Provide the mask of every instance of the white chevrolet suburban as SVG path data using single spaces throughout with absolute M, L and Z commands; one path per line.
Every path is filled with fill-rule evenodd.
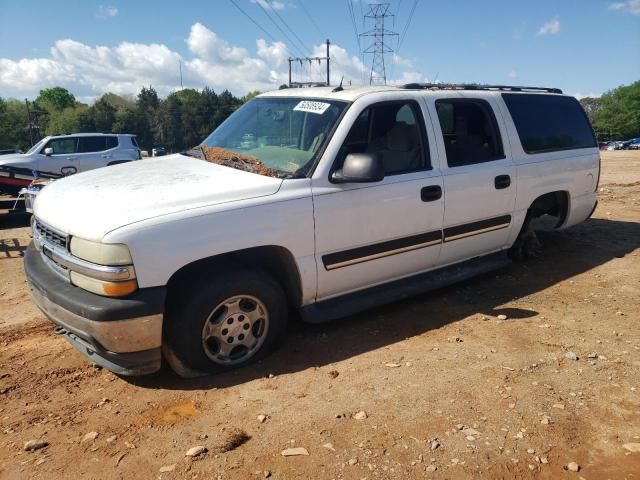
M 137 375 L 158 371 L 163 357 L 181 376 L 238 367 L 263 357 L 284 333 L 289 314 L 296 311 L 307 322 L 327 321 L 479 274 L 526 255 L 530 219 L 544 215 L 556 216 L 556 228 L 566 228 L 586 220 L 595 209 L 600 160 L 594 133 L 578 101 L 556 89 L 499 86 L 410 84 L 403 87 L 289 89 L 260 95 L 235 112 L 200 145 L 200 157 L 175 155 L 88 172 L 54 182 L 39 195 L 34 206 L 33 241 L 25 255 L 26 272 L 34 302 L 78 350 L 100 365 L 120 374 Z

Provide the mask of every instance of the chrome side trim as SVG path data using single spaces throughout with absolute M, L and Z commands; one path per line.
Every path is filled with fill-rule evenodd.
M 511 222 L 485 228 L 447 237 L 445 237 L 444 241 L 445 243 L 451 241 L 469 237 L 484 233 L 509 227 L 510 223 Z
M 38 234 L 35 228 L 33 232 L 35 242 L 44 255 L 59 265 L 67 269 L 87 276 L 95 279 L 107 281 L 119 281 L 135 279 L 136 277 L 133 265 L 115 266 L 105 266 L 86 261 L 72 255 L 67 251 L 59 246 L 50 242 L 44 237 Z
M 128 353 L 154 349 L 161 346 L 163 314 L 159 314 L 123 320 L 107 321 L 95 321 L 87 319 L 65 309 L 54 303 L 41 293 L 37 288 L 30 286 L 30 291 L 33 301 L 48 318 L 55 324 L 71 332 L 100 351 L 107 351 L 117 353 Z
M 352 265 L 393 255 L 427 247 L 440 244 L 441 239 L 431 241 L 400 248 L 362 257 L 360 257 L 338 263 L 330 264 L 325 266 L 326 270 L 331 270 Z

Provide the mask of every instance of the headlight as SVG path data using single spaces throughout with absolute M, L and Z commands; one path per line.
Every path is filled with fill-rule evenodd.
M 81 259 L 69 265 L 71 283 L 90 292 L 105 296 L 118 297 L 130 294 L 137 290 L 138 286 L 132 264 L 132 258 L 128 247 L 123 244 L 105 244 L 86 240 L 76 237 L 71 237 L 70 250 L 72 256 Z M 115 276 L 113 272 L 104 270 L 124 270 Z M 81 260 L 91 263 L 80 264 Z
M 101 265 L 113 266 L 124 265 L 129 265 L 133 263 L 128 247 L 123 244 L 105 244 L 86 240 L 76 237 L 71 237 L 70 250 L 73 255 L 84 260 Z

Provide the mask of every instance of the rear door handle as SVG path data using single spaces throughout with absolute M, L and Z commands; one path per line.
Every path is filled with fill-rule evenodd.
M 438 185 L 433 185 L 431 186 L 423 187 L 420 192 L 421 201 L 426 202 L 436 201 L 442 197 L 442 188 Z
M 509 175 L 500 175 L 495 177 L 495 179 L 494 184 L 496 189 L 503 189 L 508 188 L 511 184 L 511 179 Z

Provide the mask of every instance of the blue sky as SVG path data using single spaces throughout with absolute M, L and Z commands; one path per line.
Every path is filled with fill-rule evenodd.
M 228 0 L 164 2 L 152 1 L 59 1 L 0 0 L 0 97 L 36 97 L 39 89 L 58 84 L 67 87 L 78 97 L 89 101 L 107 90 L 126 95 L 135 94 L 142 85 L 152 84 L 163 96 L 179 87 L 179 66 L 182 62 L 184 86 L 199 88 L 209 84 L 217 90 L 227 88 L 240 95 L 254 89 L 267 90 L 287 81 L 287 56 L 323 53 L 325 36 L 332 40 L 333 82 L 344 75 L 345 80 L 360 84 L 367 76 L 369 58 L 362 59 L 349 13 L 348 0 L 233 0 L 270 34 L 258 28 Z M 429 81 L 527 84 L 558 87 L 574 95 L 600 94 L 614 87 L 640 79 L 640 0 L 539 0 L 535 2 L 450 0 L 445 2 L 419 0 L 397 58 L 387 57 L 387 76 L 394 81 Z M 398 14 L 388 27 L 402 33 L 415 0 L 390 0 L 390 10 Z M 357 31 L 363 32 L 361 12 L 368 10 L 368 2 L 353 0 Z M 313 71 L 296 69 L 295 74 L 300 80 L 322 79 L 322 72 L 315 67 Z M 259 2 L 290 39 L 268 19 Z M 279 21 L 282 17 L 301 42 Z M 305 9 L 312 15 L 316 25 L 308 18 Z

